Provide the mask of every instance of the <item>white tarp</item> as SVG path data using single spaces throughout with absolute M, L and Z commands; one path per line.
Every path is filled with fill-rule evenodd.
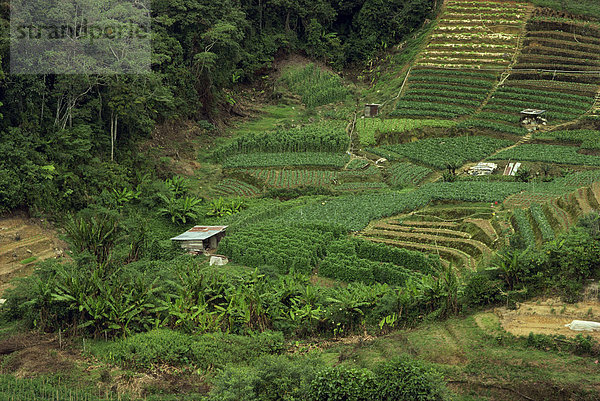
M 209 261 L 210 266 L 216 265 L 219 266 L 225 265 L 228 263 L 228 259 L 224 257 L 216 256 L 211 256 L 210 259 L 210 263 Z
M 565 327 L 567 327 L 575 331 L 589 331 L 600 330 L 600 323 L 596 322 L 589 321 L 573 320 L 570 324 L 566 324 Z

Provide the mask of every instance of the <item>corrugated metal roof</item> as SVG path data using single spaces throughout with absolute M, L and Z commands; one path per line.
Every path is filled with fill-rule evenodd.
M 207 239 L 219 233 L 224 231 L 229 226 L 194 226 L 189 230 L 178 236 L 171 238 L 171 240 L 178 241 L 203 240 Z
M 521 111 L 521 114 L 534 115 L 539 115 L 545 113 L 546 110 L 532 109 L 525 109 Z

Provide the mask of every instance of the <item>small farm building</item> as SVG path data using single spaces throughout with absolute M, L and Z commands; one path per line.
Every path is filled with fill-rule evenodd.
M 225 235 L 225 231 L 228 226 L 196 226 L 178 236 L 171 238 L 172 241 L 178 241 L 182 248 L 190 252 L 202 252 L 211 249 L 216 249 L 219 242 Z
M 378 115 L 381 104 L 366 104 L 365 107 L 364 112 L 364 116 L 367 117 L 374 117 Z
M 546 110 L 532 109 L 525 109 L 520 112 L 521 115 L 520 122 L 525 125 L 538 124 L 542 124 L 548 121 L 541 116 L 546 112 Z

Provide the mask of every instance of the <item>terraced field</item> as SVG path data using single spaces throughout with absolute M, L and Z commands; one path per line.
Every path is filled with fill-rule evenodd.
M 503 234 L 498 223 L 493 208 L 489 206 L 463 206 L 448 206 L 427 208 L 411 214 L 393 217 L 371 223 L 361 234 L 365 239 L 393 246 L 401 247 L 439 255 L 445 264 L 452 264 L 474 270 L 480 260 L 487 260 L 500 245 Z
M 254 186 L 243 181 L 238 180 L 230 178 L 226 178 L 213 188 L 217 196 L 240 196 L 238 197 L 254 196 L 261 192 L 260 190 Z
M 484 102 L 493 88 L 502 70 L 512 64 L 519 47 L 519 37 L 532 8 L 525 3 L 519 2 L 448 0 L 445 4 L 445 8 L 425 48 L 416 61 L 408 77 L 404 94 L 397 104 L 393 115 L 407 117 L 425 116 L 450 119 L 471 114 Z
M 509 72 L 510 76 L 498 89 L 480 113 L 475 116 L 470 125 L 510 133 L 518 133 L 515 129 L 519 127 L 519 112 L 526 107 L 547 110 L 546 115 L 550 124 L 557 124 L 576 119 L 591 110 L 600 87 L 598 77 L 593 71 L 600 71 L 600 26 L 579 20 L 558 19 L 545 16 L 543 10 L 538 9 L 533 17 L 527 23 L 527 32 L 523 42 L 523 48 L 516 63 Z
M 246 169 L 241 171 L 265 183 L 266 186 L 277 188 L 293 188 L 303 186 L 331 186 L 337 179 L 337 172 L 326 170 L 284 170 L 262 169 Z

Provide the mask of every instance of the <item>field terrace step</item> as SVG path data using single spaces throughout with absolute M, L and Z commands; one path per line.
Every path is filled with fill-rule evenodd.
M 575 197 L 583 214 L 588 214 L 592 212 L 593 210 L 588 200 L 588 193 L 589 189 L 586 187 L 582 188 L 580 188 L 576 191 L 575 196 Z
M 599 205 L 600 203 L 600 182 L 594 182 L 591 186 L 591 192 Z
M 388 220 L 388 224 L 393 224 L 410 226 L 415 227 L 426 227 L 449 228 L 456 228 L 460 226 L 460 223 L 455 222 L 437 221 L 431 221 L 411 220 L 393 219 Z
M 555 204 L 550 201 L 542 206 L 546 218 L 552 226 L 555 234 L 566 231 L 568 228 L 568 220 L 564 214 L 565 212 L 561 209 L 559 210 Z
M 440 228 L 430 228 L 416 227 L 404 225 L 390 224 L 381 222 L 373 225 L 372 228 L 394 231 L 413 233 L 419 233 L 437 235 L 441 235 L 459 238 L 471 239 L 472 235 L 468 233 L 460 231 Z
M 414 250 L 438 255 L 448 263 L 448 262 L 456 264 L 472 269 L 476 268 L 475 260 L 466 253 L 454 248 L 450 248 L 439 245 L 432 245 L 423 243 L 419 243 L 381 238 L 367 236 L 363 236 L 364 239 L 372 242 L 381 243 L 392 246 Z
M 489 220 L 481 219 L 465 219 L 464 222 L 467 223 L 472 224 L 477 227 L 485 234 L 489 237 L 491 243 L 496 242 L 500 237 L 499 232 L 498 234 Z
M 376 229 L 367 229 L 364 234 L 371 236 L 410 241 L 421 243 L 438 244 L 442 244 L 443 246 L 456 248 L 472 256 L 477 257 L 491 254 L 492 252 L 488 246 L 481 242 L 476 240 L 427 234 L 392 231 Z

